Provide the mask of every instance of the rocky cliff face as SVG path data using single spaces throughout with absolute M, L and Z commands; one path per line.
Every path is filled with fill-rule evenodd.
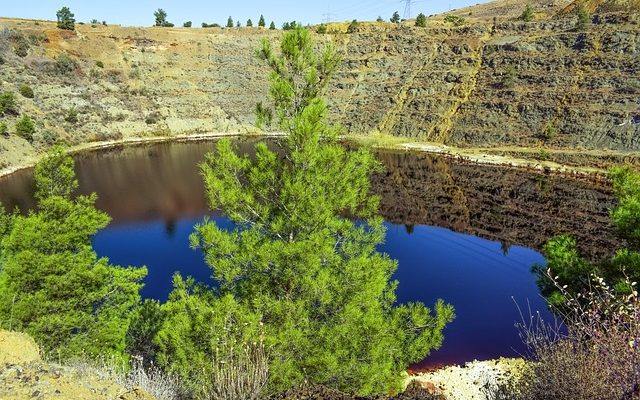
M 428 28 L 387 24 L 361 24 L 355 34 L 336 33 L 342 26 L 330 27 L 331 35 L 318 35 L 319 41 L 334 41 L 345 58 L 328 94 L 332 109 L 331 118 L 344 126 L 350 134 L 382 133 L 419 140 L 468 147 L 485 147 L 503 151 L 525 148 L 587 149 L 626 152 L 640 151 L 640 125 L 629 121 L 640 112 L 640 18 L 629 9 L 606 14 L 611 8 L 596 7 L 592 25 L 584 32 L 576 32 L 574 13 L 556 14 L 563 1 L 545 0 L 538 5 L 538 21 L 528 22 L 515 21 L 513 1 L 506 17 L 491 18 L 491 5 L 455 12 L 466 17 L 464 25 L 456 27 L 437 16 L 430 18 Z M 34 90 L 34 98 L 18 96 L 18 113 L 32 116 L 38 128 L 32 144 L 12 135 L 0 138 L 0 165 L 11 165 L 58 138 L 72 144 L 125 137 L 184 134 L 213 131 L 247 132 L 256 130 L 252 127 L 254 104 L 267 97 L 268 71 L 254 55 L 261 39 L 276 41 L 281 33 L 254 28 L 232 29 L 144 28 L 78 25 L 75 32 L 59 31 L 52 22 L 0 19 L 1 91 L 16 91 L 24 83 Z M 13 133 L 17 115 L 8 114 L 0 117 Z

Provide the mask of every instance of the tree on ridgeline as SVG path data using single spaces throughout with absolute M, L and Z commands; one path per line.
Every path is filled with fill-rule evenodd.
M 56 12 L 57 24 L 57 28 L 65 30 L 75 30 L 75 23 L 74 14 L 70 11 L 69 7 L 64 6 Z
M 232 28 L 234 26 L 234 22 L 231 16 L 230 15 L 227 21 L 226 27 L 228 28 Z
M 230 140 L 222 140 L 201 166 L 210 208 L 221 210 L 234 224 L 233 229 L 226 229 L 209 219 L 198 225 L 191 238 L 193 247 L 201 248 L 219 286 L 214 292 L 176 277 L 172 298 L 163 308 L 172 316 L 158 333 L 159 364 L 187 380 L 202 372 L 202 366 L 216 358 L 219 337 L 254 343 L 260 329 L 269 357 L 269 392 L 281 392 L 304 382 L 327 385 L 344 391 L 362 394 L 394 392 L 401 389 L 403 373 L 410 363 L 420 361 L 443 342 L 442 330 L 453 318 L 453 308 L 439 300 L 432 311 L 420 303 L 396 304 L 395 291 L 398 283 L 391 280 L 398 263 L 376 250 L 386 237 L 383 221 L 377 214 L 379 198 L 370 192 L 370 175 L 383 168 L 371 153 L 363 149 L 353 151 L 345 149 L 337 140 L 339 129 L 326 121 L 328 110 L 324 95 L 330 79 L 341 61 L 332 45 L 328 45 L 318 54 L 307 29 L 296 27 L 284 34 L 279 49 L 274 49 L 268 40 L 263 40 L 259 55 L 271 69 L 272 122 L 289 135 L 282 142 L 282 153 L 272 151 L 264 142 L 255 146 L 255 157 L 239 155 Z M 266 123 L 264 115 L 258 115 L 258 124 Z M 261 114 L 269 110 L 263 105 Z
M 398 11 L 395 11 L 392 16 L 390 20 L 390 22 L 395 23 L 400 23 L 401 20 L 400 15 Z
M 417 27 L 426 27 L 427 23 L 427 19 L 425 15 L 426 14 L 421 13 L 420 12 L 416 18 L 415 25 Z
M 260 27 L 265 27 L 266 25 L 266 23 L 263 15 L 261 15 L 259 20 L 258 25 Z
M 274 22 L 272 21 L 270 24 L 269 29 L 272 30 L 276 30 L 276 26 Z
M 154 12 L 155 22 L 155 26 L 160 27 L 164 26 L 167 22 L 167 14 L 165 10 L 160 8 Z
M 130 313 L 140 302 L 139 290 L 147 268 L 123 268 L 110 265 L 106 258 L 98 258 L 92 247 L 92 237 L 109 223 L 109 217 L 94 207 L 96 195 L 73 197 L 78 185 L 73 168 L 73 160 L 59 147 L 54 147 L 35 168 L 37 210 L 25 215 L 14 214 L 9 219 L 4 213 L 0 219 L 0 319 L 3 328 L 23 331 L 31 335 L 41 346 L 44 352 L 63 359 L 87 356 L 91 358 L 110 357 L 125 360 L 125 335 L 129 325 Z
M 253 27 L 253 23 L 251 19 L 248 19 L 246 23 L 246 26 L 249 27 Z

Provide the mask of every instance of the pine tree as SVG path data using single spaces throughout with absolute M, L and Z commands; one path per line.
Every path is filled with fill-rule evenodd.
M 253 23 L 251 19 L 248 19 L 246 25 L 248 27 L 253 27 Z
M 584 2 L 582 2 L 579 6 L 578 10 L 576 26 L 576 31 L 582 31 L 586 30 L 587 26 L 592 23 L 591 17 Z
M 63 7 L 56 12 L 57 21 L 57 28 L 65 30 L 75 30 L 75 22 L 74 15 L 68 7 Z
M 401 19 L 400 20 L 400 15 L 398 11 L 395 11 L 392 16 L 390 20 L 390 22 L 395 23 L 400 23 Z
M 266 25 L 266 23 L 263 15 L 261 15 L 259 21 L 258 26 L 261 27 L 265 27 Z
M 532 6 L 529 4 L 527 4 L 520 17 L 520 19 L 526 22 L 530 22 L 534 20 L 535 16 L 535 13 Z
M 427 19 L 425 15 L 422 13 L 421 13 L 416 17 L 415 26 L 418 27 L 426 27 L 427 23 Z
M 228 28 L 232 28 L 234 26 L 234 22 L 231 16 L 229 16 L 226 26 Z
M 269 29 L 272 30 L 276 30 L 276 26 L 274 22 L 272 21 L 270 24 Z
M 260 315 L 264 326 L 266 343 L 271 353 L 270 388 L 277 391 L 307 381 L 365 394 L 398 390 L 401 385 L 401 374 L 411 362 L 420 361 L 443 341 L 442 329 L 453 317 L 453 309 L 439 300 L 433 312 L 421 304 L 395 305 L 395 283 L 390 280 L 398 264 L 375 249 L 385 238 L 385 227 L 377 212 L 379 198 L 370 193 L 370 175 L 382 167 L 367 150 L 348 151 L 337 142 L 338 129 L 326 122 L 327 106 L 323 96 L 330 78 L 341 61 L 330 44 L 318 56 L 308 30 L 296 27 L 283 37 L 279 51 L 274 50 L 268 40 L 263 41 L 259 55 L 272 68 L 271 91 L 276 125 L 289 136 L 284 141 L 284 156 L 272 151 L 263 143 L 257 145 L 255 159 L 238 155 L 229 140 L 222 140 L 201 166 L 211 209 L 221 209 L 236 225 L 230 232 L 209 219 L 197 226 L 191 244 L 202 249 L 219 285 L 220 296 L 231 296 L 251 315 Z M 165 353 L 163 360 L 170 365 L 173 355 Z
M 109 217 L 94 207 L 96 195 L 71 197 L 77 186 L 72 159 L 57 146 L 35 167 L 37 210 L 26 215 L 15 215 L 9 224 L 2 229 L 7 233 L 1 236 L 0 249 L 0 320 L 17 330 L 26 332 L 33 336 L 45 352 L 64 359 L 77 356 L 125 358 L 125 334 L 128 328 L 131 310 L 141 301 L 138 293 L 147 268 L 123 268 L 111 266 L 106 258 L 98 258 L 91 245 L 93 235 L 108 224 Z
M 155 26 L 160 27 L 164 27 L 167 23 L 167 14 L 165 10 L 161 9 L 157 9 L 154 13 L 155 19 Z

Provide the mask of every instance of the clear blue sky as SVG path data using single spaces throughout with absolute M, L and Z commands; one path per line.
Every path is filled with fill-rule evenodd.
M 153 12 L 158 8 L 164 8 L 168 14 L 168 20 L 179 26 L 185 21 L 191 20 L 196 27 L 203 22 L 224 24 L 230 15 L 244 25 L 250 17 L 256 25 L 260 14 L 264 14 L 267 24 L 273 20 L 279 28 L 286 21 L 296 20 L 305 24 L 322 22 L 327 12 L 333 13 L 332 20 L 342 21 L 355 19 L 362 20 L 374 20 L 380 15 L 387 20 L 396 9 L 403 16 L 405 4 L 400 0 L 326 0 L 322 1 L 288 0 L 236 0 L 226 1 L 202 0 L 57 0 L 0 0 L 0 16 L 54 20 L 56 10 L 63 6 L 70 7 L 77 21 L 87 22 L 92 19 L 105 20 L 110 23 L 131 26 L 151 26 L 154 21 Z M 457 8 L 488 1 L 486 0 L 414 0 L 411 9 L 412 17 L 421 11 L 427 15 L 444 12 L 452 8 Z

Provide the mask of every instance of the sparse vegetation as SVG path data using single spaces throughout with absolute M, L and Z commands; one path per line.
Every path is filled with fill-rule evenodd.
M 74 15 L 68 7 L 63 7 L 56 12 L 57 23 L 57 28 L 64 30 L 75 30 L 75 22 Z
M 0 135 L 5 136 L 3 137 L 7 137 L 9 136 L 8 127 L 6 123 L 4 122 L 0 122 Z
M 34 94 L 33 90 L 29 85 L 25 84 L 21 84 L 19 87 L 19 92 L 23 97 L 28 98 L 34 98 Z
M 423 28 L 427 26 L 427 19 L 425 14 L 421 13 L 420 12 L 416 18 L 415 25 L 417 27 L 423 27 Z
M 153 125 L 158 123 L 161 119 L 161 115 L 158 111 L 154 111 L 150 113 L 149 113 L 145 119 L 145 123 L 149 125 Z
M 15 127 L 16 134 L 20 136 L 30 142 L 34 141 L 33 140 L 33 135 L 35 134 L 36 130 L 35 124 L 33 120 L 29 116 L 25 114 L 16 122 Z
M 19 57 L 23 58 L 27 56 L 29 54 L 30 46 L 27 40 L 22 36 L 17 36 L 19 37 L 16 37 L 13 49 L 15 54 Z

